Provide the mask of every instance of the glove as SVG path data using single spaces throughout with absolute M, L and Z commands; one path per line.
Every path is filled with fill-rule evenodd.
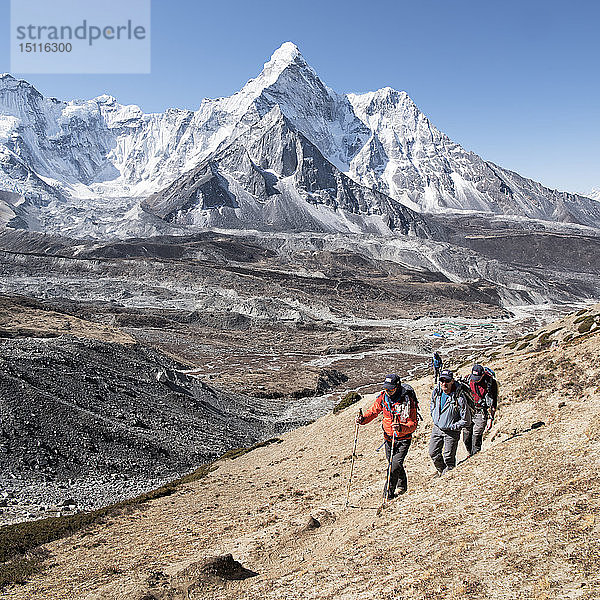
M 484 433 L 489 433 L 490 429 L 491 430 L 493 423 L 493 419 L 489 418 L 488 418 L 486 427 L 484 431 Z
M 393 429 L 396 434 L 400 434 L 402 431 L 403 424 L 399 422 L 397 422 L 392 424 Z
M 361 425 L 364 423 L 364 418 L 362 414 L 360 412 L 355 419 L 356 424 Z

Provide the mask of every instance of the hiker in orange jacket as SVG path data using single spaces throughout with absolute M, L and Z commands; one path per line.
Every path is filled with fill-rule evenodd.
M 393 451 L 389 481 L 389 489 L 387 489 L 387 480 L 384 489 L 384 497 L 391 499 L 407 491 L 407 476 L 403 464 L 412 440 L 412 434 L 417 426 L 417 411 L 418 403 L 416 395 L 412 387 L 406 384 L 402 384 L 400 378 L 395 374 L 386 376 L 381 393 L 364 415 L 358 415 L 356 421 L 359 425 L 368 423 L 374 419 L 383 412 L 382 428 L 384 433 L 386 456 L 389 463 L 393 446 Z M 399 482 L 397 494 L 396 488 Z

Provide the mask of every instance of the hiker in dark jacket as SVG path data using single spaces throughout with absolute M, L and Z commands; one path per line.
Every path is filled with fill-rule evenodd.
M 488 433 L 492 426 L 495 413 L 497 409 L 498 395 L 498 385 L 496 380 L 491 373 L 481 365 L 474 364 L 469 380 L 469 385 L 474 406 L 471 425 L 464 428 L 463 435 L 463 441 L 470 457 L 481 450 L 484 433 Z
M 432 359 L 432 365 L 434 372 L 434 383 L 437 384 L 439 377 L 440 372 L 443 367 L 443 362 L 438 352 L 434 352 Z
M 456 466 L 456 454 L 460 437 L 461 429 L 470 425 L 471 421 L 470 411 L 467 401 L 466 392 L 463 386 L 454 381 L 453 371 L 448 370 L 442 370 L 439 383 L 433 390 L 431 400 L 431 415 L 434 422 L 429 445 L 429 454 L 440 476 Z
M 412 435 L 417 426 L 417 397 L 412 387 L 406 384 L 402 384 L 400 379 L 395 373 L 385 377 L 382 391 L 373 404 L 364 415 L 359 415 L 355 421 L 359 424 L 367 424 L 383 412 L 382 426 L 384 435 L 386 455 L 388 462 L 393 448 L 393 452 L 389 482 L 389 491 L 387 487 L 387 479 L 384 488 L 384 496 L 390 499 L 407 491 L 407 476 L 403 464 L 412 440 Z M 394 493 L 399 482 L 398 493 Z

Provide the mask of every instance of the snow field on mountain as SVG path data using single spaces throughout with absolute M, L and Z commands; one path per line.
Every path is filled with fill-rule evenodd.
M 135 105 L 122 106 L 106 93 L 92 100 L 64 102 L 41 96 L 33 87 L 6 74 L 0 78 L 0 138 L 31 173 L 17 177 L 7 169 L 3 169 L 11 190 L 46 200 L 49 191 L 40 189 L 35 177 L 44 177 L 51 187 L 71 198 L 126 197 L 142 199 L 165 188 L 250 129 L 275 107 L 323 154 L 324 158 L 355 181 L 381 192 L 419 212 L 477 211 L 599 226 L 600 207 L 582 196 L 564 195 L 486 162 L 459 146 L 434 127 L 406 93 L 387 88 L 364 94 L 338 94 L 322 82 L 293 43 L 287 42 L 272 55 L 261 73 L 230 97 L 203 100 L 197 111 L 170 109 L 161 114 L 145 114 Z M 245 220 L 239 226 L 252 229 L 253 223 Z M 139 223 L 142 232 L 148 223 Z M 206 226 L 204 218 L 196 226 Z

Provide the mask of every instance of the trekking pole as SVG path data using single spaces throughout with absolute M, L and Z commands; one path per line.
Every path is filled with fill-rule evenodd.
M 354 466 L 354 462 L 356 457 L 356 453 L 358 437 L 359 428 L 360 426 L 358 422 L 355 425 L 355 432 L 353 448 L 351 462 L 351 467 L 350 474 L 347 486 L 347 494 L 345 504 L 346 509 L 349 505 L 349 501 L 350 489 Z M 362 408 L 359 408 L 359 416 L 362 417 Z
M 389 488 L 391 476 L 393 455 L 395 442 L 395 432 L 393 429 L 391 448 L 390 455 L 388 463 L 387 480 L 384 492 L 383 504 L 385 504 L 389 497 Z

